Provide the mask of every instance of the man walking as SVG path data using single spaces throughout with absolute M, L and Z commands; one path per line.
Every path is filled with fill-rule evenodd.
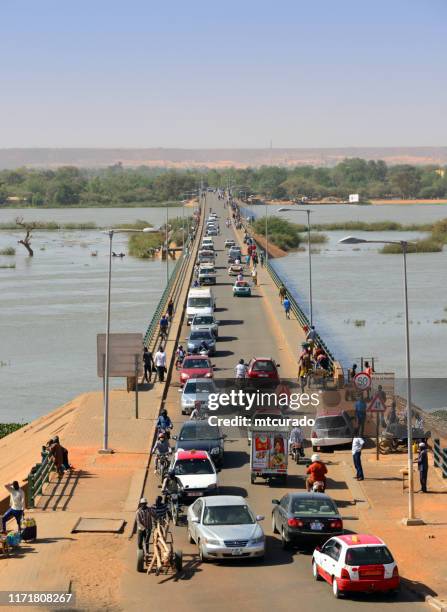
M 23 490 L 20 488 L 17 480 L 12 483 L 4 485 L 10 494 L 10 506 L 2 518 L 2 529 L 5 534 L 6 532 L 6 523 L 13 517 L 15 518 L 18 526 L 18 531 L 21 532 L 21 522 L 25 507 L 25 496 Z
M 154 361 L 158 376 L 158 380 L 161 382 L 164 382 L 164 379 L 166 367 L 166 354 L 164 350 L 162 345 L 160 345 L 158 350 L 155 355 Z
M 421 489 L 421 493 L 427 493 L 427 488 L 428 466 L 428 453 L 426 444 L 422 441 L 419 445 L 419 451 L 417 460 L 420 479 Z
M 144 346 L 143 355 L 144 373 L 142 383 L 146 380 L 149 384 L 151 381 L 152 371 L 155 370 L 155 364 L 153 358 L 152 352 L 148 350 L 148 348 Z
M 174 309 L 174 303 L 172 298 L 171 298 L 168 303 L 167 308 L 167 315 L 170 323 L 172 320 Z
M 283 305 L 285 313 L 287 319 L 290 319 L 290 315 L 291 303 L 287 296 L 286 295 L 283 301 Z
M 279 290 L 279 295 L 281 302 L 282 304 L 286 295 L 286 287 L 282 283 L 280 287 Z
M 261 267 L 264 267 L 264 256 L 262 252 L 260 254 L 260 261 Z
M 358 398 L 355 404 L 355 413 L 357 424 L 357 428 L 360 436 L 364 437 L 364 432 L 366 416 L 366 403 L 362 396 Z
M 143 497 L 140 500 L 136 514 L 136 519 L 138 539 L 138 549 L 144 549 L 146 553 L 149 551 L 149 542 L 152 529 L 152 516 L 151 511 L 148 505 L 147 499 Z M 142 546 L 144 541 L 144 547 Z
M 352 450 L 353 460 L 356 471 L 356 478 L 359 482 L 364 480 L 364 475 L 361 460 L 361 455 L 362 449 L 364 445 L 364 439 L 360 435 L 358 431 L 357 431 L 353 439 L 352 446 Z

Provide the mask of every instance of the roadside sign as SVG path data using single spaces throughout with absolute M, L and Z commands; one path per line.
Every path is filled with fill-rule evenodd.
M 141 333 L 111 333 L 109 340 L 109 377 L 135 377 L 135 374 L 141 376 L 143 372 L 142 354 L 143 350 L 143 337 Z M 101 378 L 104 376 L 106 334 L 97 334 L 97 376 Z
M 381 398 L 378 394 L 373 397 L 367 408 L 368 411 L 377 413 L 384 412 L 385 412 L 386 408 L 386 407 Z
M 371 385 L 371 378 L 368 374 L 364 372 L 361 372 L 356 374 L 354 378 L 354 385 L 358 391 L 365 391 L 369 389 Z
M 349 194 L 349 203 L 359 203 L 359 194 Z

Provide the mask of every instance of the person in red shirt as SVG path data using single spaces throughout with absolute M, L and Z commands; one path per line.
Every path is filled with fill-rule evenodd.
M 323 461 L 322 462 L 319 454 L 314 453 L 311 458 L 312 463 L 307 469 L 306 473 L 310 475 L 309 476 L 306 481 L 307 492 L 310 492 L 314 483 L 317 482 L 323 482 L 326 488 L 326 479 L 327 469 Z

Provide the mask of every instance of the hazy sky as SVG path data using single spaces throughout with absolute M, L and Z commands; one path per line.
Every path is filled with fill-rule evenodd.
M 56 146 L 61 147 L 265 147 L 272 139 L 274 147 L 430 145 L 447 145 L 447 0 L 204 0 L 121 0 L 0 0 L 0 147 Z

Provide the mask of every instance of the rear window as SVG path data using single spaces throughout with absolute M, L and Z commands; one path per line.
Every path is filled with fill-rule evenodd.
M 300 516 L 334 516 L 338 515 L 337 508 L 329 500 L 303 499 L 292 499 L 291 508 L 291 512 Z
M 193 321 L 194 326 L 195 325 L 198 324 L 202 325 L 207 324 L 213 324 L 214 322 L 214 320 L 212 316 L 196 316 Z
M 347 424 L 342 416 L 330 416 L 326 417 L 320 417 L 316 419 L 315 426 L 316 429 L 333 429 L 343 427 L 345 427 Z
M 346 553 L 346 558 L 345 563 L 352 566 L 357 565 L 391 564 L 394 560 L 390 552 L 386 546 L 367 546 L 363 547 L 359 546 L 357 547 L 349 548 Z
M 187 382 L 184 388 L 184 394 L 189 395 L 187 394 L 205 393 L 209 393 L 213 392 L 214 388 L 213 384 L 205 379 L 203 381 L 191 382 Z
M 255 371 L 272 372 L 276 369 L 271 361 L 263 360 L 257 360 L 259 361 L 255 361 L 252 367 L 252 368 Z
M 197 330 L 190 333 L 190 340 L 212 340 L 213 338 L 212 334 L 209 331 L 205 330 Z
M 203 369 L 210 368 L 210 364 L 208 360 L 204 359 L 190 359 L 192 360 L 185 359 L 183 362 L 183 366 L 181 366 L 185 369 Z
M 205 440 L 213 440 L 217 439 L 220 435 L 219 431 L 216 427 L 208 425 L 207 423 L 188 423 L 183 426 L 180 433 L 179 438 L 180 441 Z

